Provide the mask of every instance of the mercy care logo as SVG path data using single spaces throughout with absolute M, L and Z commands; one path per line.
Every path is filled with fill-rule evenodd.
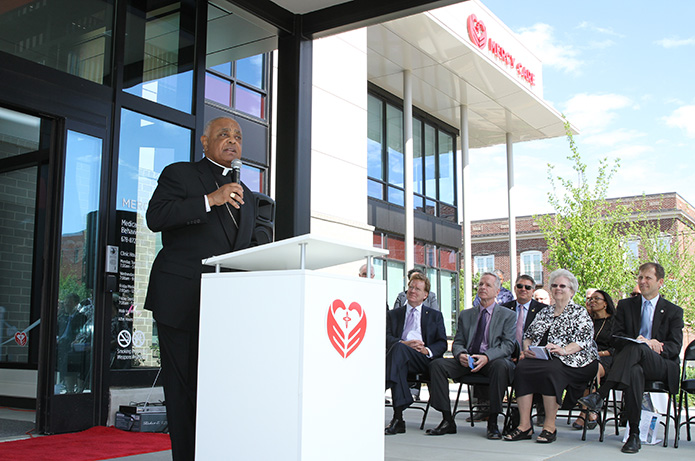
M 359 303 L 353 302 L 347 308 L 342 300 L 336 299 L 331 304 L 328 309 L 327 318 L 327 332 L 329 340 L 338 353 L 344 358 L 348 357 L 357 349 L 364 338 L 366 332 L 367 322 L 366 315 Z
M 491 39 L 488 39 L 486 26 L 484 25 L 483 21 L 478 19 L 474 13 L 468 16 L 467 25 L 468 34 L 471 42 L 483 50 L 487 44 L 487 50 L 506 66 L 516 70 L 518 77 L 530 84 L 531 86 L 535 86 L 535 74 L 519 62 L 517 62 L 512 54 L 507 51 L 499 44 Z
M 480 48 L 484 48 L 487 40 L 487 33 L 486 28 L 483 22 L 478 20 L 475 14 L 471 14 L 468 18 L 467 23 L 467 27 L 469 36 L 472 42 Z

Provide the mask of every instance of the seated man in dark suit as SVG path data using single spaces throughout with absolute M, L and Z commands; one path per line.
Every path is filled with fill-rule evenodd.
M 600 410 L 611 389 L 623 389 L 625 410 L 630 428 L 629 438 L 620 450 L 626 453 L 637 453 L 641 447 L 639 425 L 645 380 L 655 380 L 664 381 L 672 393 L 677 392 L 679 384 L 679 356 L 682 345 L 684 323 L 682 308 L 660 297 L 659 292 L 664 282 L 665 272 L 661 264 L 649 262 L 639 267 L 638 284 L 642 295 L 620 300 L 618 303 L 613 332 L 616 351 L 612 366 L 605 378 L 600 390 L 578 400 L 592 411 Z M 635 338 L 642 343 L 637 343 L 619 337 Z
M 413 401 L 407 379 L 408 373 L 425 373 L 431 360 L 442 357 L 447 348 L 447 339 L 442 314 L 437 310 L 425 307 L 423 303 L 430 291 L 430 283 L 427 277 L 419 272 L 414 272 L 410 278 L 407 292 L 407 305 L 388 311 L 386 329 L 386 386 L 391 389 L 394 412 L 393 418 L 385 430 L 386 436 L 406 432 L 402 413 Z
M 499 277 L 492 273 L 483 273 L 478 286 L 478 295 L 481 301 L 480 308 L 465 309 L 459 315 L 456 334 L 452 347 L 453 359 L 440 359 L 430 363 L 430 400 L 432 407 L 442 412 L 443 420 L 436 428 L 427 431 L 428 435 L 456 434 L 456 427 L 450 406 L 448 378 L 457 379 L 472 373 L 479 373 L 490 378 L 490 413 L 488 417 L 487 439 L 500 440 L 502 436 L 497 425 L 497 415 L 502 412 L 502 402 L 505 391 L 512 379 L 515 366 L 510 357 L 515 348 L 515 313 L 496 303 L 495 298 L 499 291 L 501 284 Z
M 437 298 L 436 293 L 430 292 L 427 297 L 423 302 L 423 307 L 431 308 L 438 311 L 440 310 Z M 400 293 L 399 294 L 394 302 L 393 309 L 405 306 L 407 299 L 407 290 Z M 420 268 L 414 268 L 409 270 L 407 276 L 409 281 L 413 273 L 417 272 L 421 274 L 427 276 Z

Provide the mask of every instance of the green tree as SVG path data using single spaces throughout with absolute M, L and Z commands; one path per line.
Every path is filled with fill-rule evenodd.
M 660 292 L 662 296 L 680 306 L 684 309 L 684 318 L 686 326 L 695 326 L 695 260 L 693 256 L 695 252 L 695 239 L 692 228 L 684 224 L 680 230 L 677 222 L 670 226 L 663 226 L 660 220 L 647 220 L 643 214 L 635 225 L 631 226 L 631 237 L 639 242 L 638 255 L 630 254 L 630 262 L 632 267 L 637 268 L 641 263 L 649 261 L 657 262 L 663 266 L 666 274 L 664 284 Z M 664 231 L 661 227 L 670 227 Z
M 547 242 L 549 254 L 546 266 L 551 271 L 560 268 L 567 269 L 578 278 L 579 288 L 574 301 L 584 304 L 585 289 L 593 287 L 600 288 L 615 296 L 619 296 L 634 285 L 634 275 L 626 258 L 625 232 L 630 226 L 631 209 L 624 204 L 606 201 L 606 193 L 612 179 L 619 167 L 619 162 L 610 163 L 605 158 L 600 161 L 593 187 L 587 178 L 587 165 L 583 163 L 567 122 L 565 126 L 571 152 L 568 158 L 577 177 L 570 179 L 554 175 L 554 165 L 548 165 L 548 176 L 552 189 L 548 194 L 549 202 L 556 214 L 535 216 Z

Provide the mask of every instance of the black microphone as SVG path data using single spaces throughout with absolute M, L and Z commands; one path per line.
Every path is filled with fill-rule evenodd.
M 242 163 L 242 161 L 238 159 L 234 159 L 231 163 L 231 182 L 234 183 L 240 184 L 241 181 L 240 178 Z

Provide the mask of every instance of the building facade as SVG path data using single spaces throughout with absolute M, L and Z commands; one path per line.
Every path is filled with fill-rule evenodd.
M 608 203 L 619 203 L 632 209 L 632 220 L 659 225 L 662 240 L 670 245 L 675 245 L 687 235 L 692 234 L 695 223 L 695 208 L 674 191 L 670 193 L 623 197 L 608 199 Z M 473 237 L 473 257 L 468 263 L 475 273 L 479 273 L 496 269 L 502 270 L 506 275 L 511 273 L 511 265 L 509 247 L 509 227 L 507 218 L 474 221 L 470 224 Z M 538 287 L 548 289 L 548 278 L 549 272 L 546 266 L 548 259 L 548 248 L 542 232 L 538 225 L 537 216 L 522 216 L 516 218 L 516 234 L 517 252 L 513 262 L 516 266 L 517 274 L 528 274 L 534 277 Z M 625 250 L 638 259 L 642 243 L 636 236 L 624 235 Z
M 469 149 L 512 143 L 564 135 L 564 120 L 542 98 L 542 66 L 539 60 L 478 0 L 407 2 L 387 1 L 366 9 L 362 2 L 298 2 L 258 0 L 162 0 L 148 3 L 134 0 L 12 0 L 0 5 L 0 403 L 36 409 L 38 432 L 66 432 L 106 423 L 112 417 L 111 396 L 115 390 L 151 387 L 158 375 L 157 327 L 143 305 L 151 265 L 161 245 L 160 235 L 148 231 L 145 211 L 162 169 L 173 162 L 197 160 L 204 156 L 199 140 L 207 120 L 228 115 L 239 121 L 244 133 L 242 180 L 252 189 L 276 200 L 275 238 L 280 239 L 308 233 L 389 249 L 389 256 L 376 261 L 377 277 L 386 280 L 389 304 L 404 287 L 406 270 L 417 265 L 429 273 L 450 333 L 458 311 L 461 232 L 465 233 Z M 330 270 L 357 275 L 359 263 Z

